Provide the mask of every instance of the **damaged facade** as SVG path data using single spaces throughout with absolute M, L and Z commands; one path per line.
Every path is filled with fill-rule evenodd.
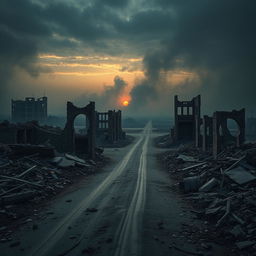
M 201 99 L 200 95 L 194 98 L 190 101 L 179 101 L 177 95 L 175 95 L 174 100 L 174 110 L 175 124 L 173 130 L 173 139 L 175 142 L 179 141 L 188 140 L 192 141 L 193 140 L 200 140 L 197 137 L 199 133 L 198 132 L 200 128 L 200 121 L 201 121 L 200 117 Z
M 213 118 L 206 115 L 203 116 L 203 120 L 202 141 L 202 147 L 203 151 L 208 151 L 206 150 L 212 146 L 213 138 Z
M 47 97 L 43 97 L 36 99 L 33 97 L 26 97 L 25 100 L 12 100 L 11 105 L 12 122 L 19 122 L 21 123 L 31 121 L 45 122 L 47 119 Z
M 110 110 L 107 112 L 97 112 L 96 116 L 97 130 L 97 137 L 101 137 L 99 138 L 110 143 L 113 143 L 123 139 L 125 139 L 125 132 L 123 132 L 122 127 L 122 115 L 121 110 L 116 111 L 114 110 Z
M 213 115 L 213 154 L 215 158 L 216 158 L 219 153 L 227 146 L 233 143 L 236 147 L 240 147 L 245 141 L 245 109 L 242 109 L 238 111 L 234 110 L 230 112 L 224 111 L 216 111 Z M 234 136 L 232 136 L 228 128 L 228 119 L 230 119 L 234 120 L 237 124 L 239 128 L 239 132 Z
M 205 151 L 212 151 L 214 157 L 216 158 L 219 153 L 226 147 L 230 145 L 234 145 L 239 148 L 245 141 L 245 109 L 229 111 L 216 111 L 213 115 L 213 117 L 205 116 L 201 117 L 201 97 L 199 95 L 190 101 L 179 101 L 177 96 L 174 97 L 174 110 L 175 122 L 174 127 L 171 131 L 171 138 L 173 142 L 192 141 L 197 148 L 201 148 Z M 231 134 L 228 128 L 228 120 L 233 120 L 237 124 L 239 131 L 237 134 Z
M 92 159 L 95 157 L 95 149 L 96 145 L 95 141 L 96 137 L 96 121 L 95 102 L 90 102 L 87 106 L 80 108 L 74 106 L 72 102 L 67 102 L 67 121 L 63 132 L 64 140 L 64 151 L 74 153 L 76 149 L 75 146 L 76 140 L 75 136 L 74 121 L 77 116 L 81 114 L 86 116 L 87 131 L 87 135 L 80 139 L 82 139 L 84 143 L 83 143 L 85 148 L 84 149 Z
M 53 146 L 58 152 L 65 152 L 83 154 L 87 155 L 89 158 L 94 159 L 96 154 L 96 144 L 101 144 L 99 138 L 104 140 L 111 144 L 121 140 L 125 139 L 125 134 L 122 130 L 122 115 L 120 110 L 116 111 L 115 110 L 101 113 L 95 111 L 95 102 L 91 102 L 86 106 L 81 108 L 74 106 L 72 102 L 67 102 L 67 120 L 64 129 L 47 126 L 40 126 L 37 121 L 33 121 L 16 124 L 7 122 L 7 121 L 0 124 L 0 142 L 7 144 L 29 144 L 33 145 L 48 144 Z M 84 115 L 86 118 L 85 129 L 83 133 L 81 134 L 75 132 L 74 121 L 78 115 Z M 29 100 L 29 104 L 34 101 Z M 97 142 L 95 141 L 97 136 Z

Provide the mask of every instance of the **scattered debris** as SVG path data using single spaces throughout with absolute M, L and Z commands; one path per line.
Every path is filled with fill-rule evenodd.
M 200 192 L 208 192 L 212 190 L 213 188 L 219 184 L 219 181 L 215 178 L 213 178 L 208 181 L 201 187 L 199 189 Z
M 87 208 L 86 211 L 89 212 L 97 212 L 99 210 L 95 208 Z
M 236 243 L 237 247 L 241 250 L 242 250 L 249 247 L 253 246 L 255 243 L 254 241 L 244 241 Z
M 252 181 L 256 180 L 256 176 L 252 175 L 250 172 L 246 171 L 243 167 L 239 166 L 239 167 L 232 169 L 227 172 L 225 172 L 226 175 L 235 182 L 241 185 L 245 184 Z
M 197 162 L 197 161 L 194 157 L 188 156 L 181 154 L 176 158 L 179 159 L 185 162 Z
M 27 223 L 26 219 L 32 221 L 37 215 L 37 209 L 47 200 L 61 191 L 68 185 L 79 179 L 82 176 L 89 175 L 102 165 L 104 158 L 98 154 L 93 163 L 90 159 L 85 160 L 73 155 L 68 154 L 57 156 L 53 147 L 41 145 L 33 145 L 17 144 L 9 145 L 1 144 L 0 147 L 0 242 L 11 241 L 11 234 L 10 230 L 23 223 Z M 38 229 L 38 225 L 34 224 L 30 227 L 34 230 Z M 71 202 L 71 199 L 65 202 Z M 53 214 L 51 211 L 47 214 Z
M 240 250 L 246 251 L 246 255 L 251 255 L 254 251 L 256 243 L 256 219 L 255 215 L 256 209 L 256 144 L 251 143 L 239 147 L 231 146 L 219 153 L 216 159 L 212 157 L 211 152 L 205 152 L 191 145 L 181 147 L 177 150 L 173 150 L 159 155 L 161 162 L 165 162 L 171 178 L 176 182 L 171 189 L 182 195 L 197 219 L 205 222 L 203 231 L 196 232 L 194 224 L 191 231 L 187 228 L 185 233 L 189 236 L 189 240 L 194 240 L 190 237 L 197 237 L 199 245 L 203 242 L 205 244 L 213 243 L 228 246 L 232 249 L 231 255 L 241 255 Z M 186 159 L 196 159 L 199 163 L 193 164 Z
M 183 179 L 184 180 L 180 182 L 180 188 L 184 190 L 185 193 L 193 191 L 198 191 L 198 190 L 201 185 L 201 180 L 200 176 L 194 176 L 190 177 L 187 177 Z

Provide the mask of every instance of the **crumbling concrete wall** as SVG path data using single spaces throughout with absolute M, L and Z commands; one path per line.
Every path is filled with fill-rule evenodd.
M 66 152 L 71 152 L 71 153 L 75 152 L 75 138 L 74 121 L 77 116 L 81 114 L 86 116 L 86 125 L 87 129 L 88 143 L 85 147 L 88 152 L 89 156 L 93 159 L 95 158 L 95 150 L 96 130 L 96 121 L 95 102 L 90 102 L 87 106 L 80 108 L 74 106 L 72 102 L 67 102 L 67 121 L 64 130 L 64 147 Z
M 256 118 L 254 117 L 249 117 L 248 119 L 247 117 L 246 128 L 246 135 L 250 136 L 249 137 L 254 139 L 255 137 L 256 139 Z
M 199 94 L 196 98 L 195 96 L 191 101 L 179 101 L 177 95 L 175 95 L 174 100 L 174 114 L 175 118 L 174 135 L 174 141 L 188 140 L 195 141 L 195 145 L 199 145 L 201 140 L 200 135 L 201 117 L 201 97 Z
M 39 126 L 37 122 L 31 122 L 20 124 L 11 124 L 7 122 L 3 122 L 5 123 L 0 124 L 0 142 L 7 144 L 29 144 L 33 145 L 46 144 L 50 144 L 56 148 L 59 152 L 63 152 L 64 148 L 63 147 L 63 136 L 62 132 L 56 132 L 50 131 L 44 128 Z
M 25 140 L 24 128 L 23 127 L 18 129 L 17 125 L 9 124 L 9 122 L 5 122 L 0 124 L 0 141 L 1 143 L 10 144 L 16 144 L 18 140 L 19 135 L 23 141 L 24 140 Z
M 203 124 L 202 147 L 203 151 L 207 151 L 212 145 L 213 139 L 213 118 L 206 115 L 204 115 L 203 120 Z
M 92 102 L 83 108 L 78 108 L 74 106 L 71 102 L 67 102 L 67 122 L 64 130 L 59 129 L 54 129 L 54 131 L 49 130 L 46 128 L 39 126 L 37 122 L 30 122 L 22 124 L 11 124 L 7 122 L 0 124 L 0 142 L 8 144 L 31 144 L 35 145 L 44 144 L 49 144 L 53 146 L 60 152 L 69 152 L 73 153 L 79 148 L 80 152 L 88 153 L 89 157 L 94 158 L 95 156 L 95 143 L 96 131 L 95 108 L 95 104 L 96 103 Z M 74 123 L 75 118 L 81 114 L 85 115 L 87 119 L 87 137 L 85 136 L 82 137 L 75 134 Z
M 110 110 L 107 112 L 97 112 L 97 116 L 96 120 L 97 124 L 97 133 L 100 135 L 104 134 L 106 140 L 110 142 L 111 143 L 124 139 L 124 133 L 122 130 L 122 115 L 121 110 L 116 111 L 114 110 Z
M 238 147 L 239 147 L 244 143 L 245 139 L 245 109 L 242 109 L 238 111 L 234 110 L 230 112 L 226 111 L 216 111 L 213 116 L 213 154 L 214 158 L 217 158 L 217 155 L 229 144 L 233 141 L 234 144 Z M 237 124 L 239 128 L 239 133 L 236 137 L 232 136 L 228 128 L 228 119 L 230 119 L 234 120 Z

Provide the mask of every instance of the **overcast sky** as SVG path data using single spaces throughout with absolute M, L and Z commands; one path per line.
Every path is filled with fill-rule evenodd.
M 65 114 L 65 104 L 68 99 L 80 105 L 85 105 L 91 100 L 96 100 L 96 109 L 121 108 L 128 114 L 172 115 L 173 96 L 178 93 L 182 99 L 189 99 L 201 92 L 203 112 L 211 114 L 215 110 L 230 110 L 234 108 L 246 107 L 249 112 L 255 109 L 256 101 L 256 74 L 255 70 L 256 50 L 256 35 L 255 31 L 256 19 L 256 0 L 104 0 L 0 0 L 0 114 L 10 114 L 10 98 L 21 99 L 27 96 L 39 97 L 45 94 L 49 97 L 49 114 Z M 130 103 L 129 107 L 123 107 L 121 102 L 127 99 Z

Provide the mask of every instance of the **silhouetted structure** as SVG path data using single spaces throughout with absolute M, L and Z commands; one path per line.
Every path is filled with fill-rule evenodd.
M 202 148 L 203 151 L 209 151 L 213 153 L 214 158 L 217 158 L 218 154 L 227 147 L 230 146 L 240 147 L 245 141 L 245 109 L 229 111 L 217 111 L 213 114 L 213 118 L 205 115 L 202 119 L 200 116 L 201 112 L 201 99 L 200 95 L 194 98 L 190 101 L 179 101 L 176 94 L 174 103 L 175 119 L 175 124 L 170 133 L 172 143 L 175 143 L 183 141 L 193 141 L 195 146 L 198 148 Z M 228 128 L 228 120 L 233 120 L 238 126 L 239 130 L 237 134 L 231 134 L 231 132 Z M 251 126 L 252 128 L 256 127 L 254 120 L 251 120 Z M 202 135 L 201 132 L 201 125 L 202 127 Z
M 244 143 L 245 139 L 245 109 L 242 109 L 238 111 L 234 110 L 230 112 L 226 111 L 216 111 L 213 116 L 213 155 L 215 159 L 219 153 L 229 144 L 234 144 L 234 141 L 237 147 L 239 147 Z M 230 119 L 234 120 L 237 124 L 239 128 L 239 132 L 235 137 L 231 135 L 231 134 L 227 126 L 228 119 Z
M 125 139 L 125 134 L 122 130 L 122 115 L 121 110 L 116 111 L 114 110 L 110 110 L 107 112 L 97 112 L 96 118 L 97 128 L 97 134 L 100 136 L 104 136 L 103 140 L 106 140 L 111 143 L 118 141 L 122 139 Z
M 66 152 L 71 152 L 71 153 L 75 152 L 75 136 L 74 121 L 77 116 L 81 114 L 86 116 L 86 123 L 85 125 L 87 129 L 87 139 L 85 140 L 86 144 L 84 146 L 85 150 L 92 159 L 94 159 L 95 155 L 95 151 L 96 127 L 96 121 L 95 102 L 91 102 L 86 106 L 82 108 L 77 108 L 79 107 L 74 106 L 72 102 L 67 102 L 67 122 L 64 129 L 64 148 Z
M 15 122 L 22 122 L 35 121 L 42 122 L 46 121 L 47 117 L 47 97 L 43 97 L 36 99 L 32 97 L 26 97 L 25 100 L 12 100 L 12 121 Z
M 201 114 L 201 97 L 199 94 L 196 98 L 195 96 L 191 101 L 179 101 L 177 96 L 176 94 L 174 98 L 175 102 L 174 104 L 175 118 L 175 124 L 173 132 L 172 132 L 174 137 L 174 141 L 189 140 L 193 140 L 199 143 L 200 130 L 201 120 L 200 116 Z
M 213 118 L 206 115 L 203 118 L 203 138 L 202 145 L 203 151 L 207 151 L 208 148 L 212 146 L 213 138 Z

